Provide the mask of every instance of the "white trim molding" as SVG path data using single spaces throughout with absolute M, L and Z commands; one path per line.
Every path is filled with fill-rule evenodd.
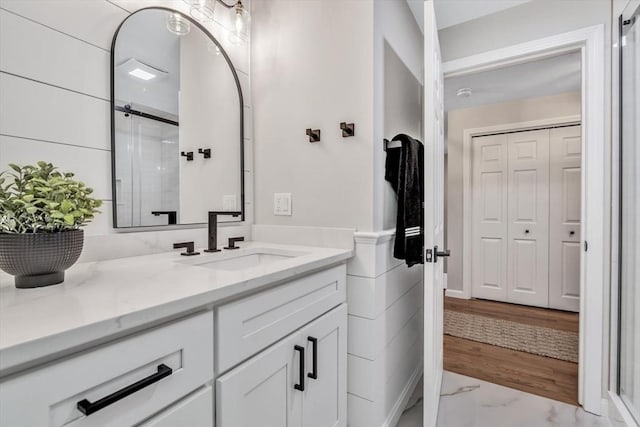
M 581 116 L 583 120 L 582 197 L 582 214 L 583 240 L 588 242 L 588 251 L 581 254 L 580 356 L 579 361 L 579 401 L 585 410 L 600 415 L 602 411 L 603 369 L 609 369 L 604 366 L 603 336 L 607 322 L 605 315 L 606 292 L 609 277 L 605 277 L 605 262 L 608 258 L 605 218 L 608 205 L 605 188 L 611 181 L 606 175 L 607 159 L 605 148 L 609 146 L 610 134 L 606 132 L 605 79 L 605 25 L 596 25 L 590 27 L 519 44 L 443 63 L 445 77 L 464 75 L 544 58 L 567 52 L 580 51 L 582 55 L 582 103 Z M 469 269 L 468 254 L 463 250 L 464 268 Z M 465 286 L 466 292 L 470 292 L 470 287 Z M 470 173 L 468 168 L 464 168 L 466 174 Z M 464 232 L 468 233 L 466 226 Z
M 354 232 L 354 239 L 356 244 L 362 244 L 377 245 L 381 243 L 387 242 L 395 237 L 395 228 L 374 232 Z

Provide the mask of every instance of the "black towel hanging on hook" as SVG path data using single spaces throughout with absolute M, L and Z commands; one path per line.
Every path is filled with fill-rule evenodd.
M 394 257 L 405 260 L 406 264 L 410 267 L 423 261 L 424 232 L 423 228 L 424 218 L 424 148 L 422 142 L 405 134 L 398 134 L 391 141 L 400 141 L 401 145 L 400 149 L 387 149 L 387 155 L 385 167 L 385 179 L 389 182 L 396 193 L 398 205 L 396 223 L 396 233 L 394 247 Z

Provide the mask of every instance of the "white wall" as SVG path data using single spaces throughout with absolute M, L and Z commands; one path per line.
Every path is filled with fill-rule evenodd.
M 463 136 L 464 129 L 475 128 L 530 121 L 548 118 L 563 117 L 581 114 L 580 92 L 573 92 L 553 96 L 536 98 L 506 103 L 449 111 L 448 116 L 447 196 L 447 244 L 451 252 L 447 266 L 447 273 L 448 289 L 463 290 L 462 272 L 464 260 L 463 255 Z
M 422 35 L 405 1 L 377 1 L 344 0 L 337 9 L 334 2 L 324 0 L 255 2 L 253 13 L 252 80 L 255 97 L 255 132 L 261 139 L 256 145 L 256 222 L 260 224 L 353 227 L 363 231 L 380 230 L 391 224 L 384 224 L 385 208 L 389 200 L 387 185 L 384 181 L 384 153 L 381 142 L 387 135 L 384 128 L 385 114 L 385 66 L 384 45 L 388 45 L 418 82 L 422 82 Z M 293 213 L 291 217 L 273 215 L 273 195 L 277 192 L 291 192 L 293 196 Z M 357 136 L 343 139 L 338 125 L 342 121 L 355 122 Z M 305 128 L 322 129 L 322 141 L 310 145 L 305 134 Z
M 406 1 L 374 0 L 374 59 L 373 68 L 374 72 L 373 151 L 374 172 L 373 203 L 373 230 L 378 231 L 395 227 L 394 215 L 395 209 L 395 198 L 389 184 L 384 180 L 385 154 L 383 147 L 383 139 L 390 139 L 398 133 L 403 132 L 422 139 L 420 123 L 422 113 L 420 105 L 422 94 L 418 93 L 418 98 L 401 98 L 397 92 L 415 90 L 416 85 L 422 85 L 424 64 L 423 55 L 423 36 Z M 411 111 L 409 118 L 401 118 L 402 111 Z
M 207 223 L 207 211 L 239 210 L 241 201 L 240 146 L 237 142 L 240 138 L 240 122 L 238 93 L 235 80 L 232 72 L 223 56 L 216 53 L 215 47 L 208 37 L 198 31 L 192 31 L 189 35 L 182 37 L 180 51 L 180 139 L 180 151 L 194 152 L 194 161 L 188 161 L 180 157 L 180 222 L 185 223 Z M 225 208 L 223 201 L 225 196 L 235 198 L 236 202 L 235 206 Z M 208 160 L 198 153 L 198 149 L 211 149 L 211 156 Z M 232 220 L 232 216 L 220 217 L 220 222 Z
M 594 25 L 603 24 L 607 26 L 605 45 L 609 51 L 609 34 L 611 11 L 611 0 L 535 0 L 524 4 L 440 30 L 439 37 L 443 62 L 512 45 Z
M 421 115 L 419 86 L 422 79 L 422 36 L 405 1 L 361 0 L 322 0 L 268 0 L 254 3 L 253 15 L 252 76 L 255 113 L 256 155 L 256 230 L 275 229 L 278 235 L 305 234 L 305 227 L 296 226 L 356 228 L 366 234 L 356 237 L 356 256 L 348 265 L 349 341 L 349 425 L 354 427 L 382 425 L 386 420 L 394 426 L 420 374 L 422 365 L 422 267 L 410 268 L 392 257 L 393 231 L 381 232 L 384 227 L 396 228 L 389 204 L 395 202 L 395 196 L 385 197 L 383 138 L 402 131 L 419 136 Z M 274 192 L 292 192 L 293 216 L 273 216 L 273 196 Z M 355 138 L 341 138 L 340 121 L 355 122 Z M 310 145 L 305 134 L 305 128 L 321 129 L 321 141 Z M 408 100 L 403 94 L 417 91 Z M 382 223 L 386 208 L 388 223 Z
M 422 132 L 422 85 L 403 63 L 397 54 L 389 44 L 384 42 L 384 92 L 383 96 L 384 102 L 384 129 L 384 134 L 388 140 L 399 133 L 404 133 L 420 139 Z M 383 220 L 382 229 L 395 229 L 397 212 L 397 196 L 389 183 L 385 181 L 383 203 Z M 380 150 L 379 146 L 375 148 Z
M 271 0 L 255 2 L 253 10 L 252 79 L 254 96 L 256 145 L 255 150 L 256 172 L 256 224 L 346 227 L 370 230 L 372 226 L 372 117 L 373 7 L 370 1 L 346 0 L 339 2 L 316 0 Z M 292 193 L 292 216 L 273 216 L 273 196 L 275 192 Z M 342 138 L 339 122 L 355 122 L 355 137 Z M 305 134 L 306 128 L 321 129 L 321 141 L 311 144 Z
M 118 24 L 132 12 L 142 7 L 157 5 L 175 8 L 188 13 L 188 7 L 182 0 L 114 0 L 110 2 L 105 0 L 0 0 L 0 126 L 0 166 L 9 163 L 32 163 L 38 160 L 47 160 L 66 170 L 75 171 L 77 176 L 95 189 L 95 195 L 105 201 L 101 215 L 85 229 L 89 237 L 85 245 L 85 257 L 92 253 L 109 256 L 102 248 L 91 246 L 108 244 L 115 249 L 119 241 L 130 241 L 131 236 L 106 239 L 96 237 L 114 234 L 111 224 L 111 163 L 109 94 L 110 56 L 111 41 Z M 247 223 L 252 222 L 252 129 L 249 75 L 249 43 L 232 47 L 227 41 L 227 30 L 215 22 L 207 25 L 213 35 L 219 38 L 228 51 L 237 70 L 245 93 L 246 143 L 245 177 L 247 184 Z M 140 239 L 158 243 L 154 247 L 139 245 L 134 252 L 131 246 L 121 255 L 170 250 L 169 239 L 181 238 L 206 239 L 206 231 L 192 231 L 140 233 Z M 249 236 L 249 226 L 235 228 L 234 234 Z

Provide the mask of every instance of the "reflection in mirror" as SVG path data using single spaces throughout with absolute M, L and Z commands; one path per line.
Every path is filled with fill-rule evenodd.
M 133 13 L 124 21 L 115 36 L 112 48 L 112 141 L 114 226 L 118 228 L 207 223 L 207 211 L 243 211 L 242 218 L 221 217 L 220 221 L 236 221 L 244 219 L 243 162 L 243 101 L 236 73 L 228 57 L 212 36 L 198 24 L 180 13 L 160 8 L 150 8 Z

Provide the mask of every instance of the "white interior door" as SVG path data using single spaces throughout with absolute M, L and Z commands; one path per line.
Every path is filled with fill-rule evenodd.
M 549 271 L 549 129 L 511 133 L 507 135 L 509 157 L 508 164 L 508 194 L 509 228 L 508 233 L 509 243 L 508 248 L 509 256 L 507 272 L 508 280 L 507 300 L 513 303 L 544 307 L 548 307 Z
M 581 136 L 581 125 L 550 129 L 550 226 L 549 259 L 549 308 L 579 312 L 580 300 L 581 211 L 581 151 L 582 147 Z
M 472 293 L 473 297 L 507 302 L 508 221 L 508 189 L 507 180 L 508 156 L 507 135 L 503 134 L 474 137 L 472 142 L 473 152 L 473 179 L 472 184 L 473 192 L 472 263 Z
M 424 414 L 423 427 L 431 427 L 436 425 L 442 375 L 443 341 L 443 285 L 444 281 L 443 268 L 443 259 L 437 257 L 437 252 L 443 250 L 444 185 L 443 80 L 440 52 L 433 0 L 425 1 L 424 56 L 425 60 L 424 97 L 424 152 L 425 156 L 424 167 L 425 171 L 424 226 L 425 259 L 424 270 Z

